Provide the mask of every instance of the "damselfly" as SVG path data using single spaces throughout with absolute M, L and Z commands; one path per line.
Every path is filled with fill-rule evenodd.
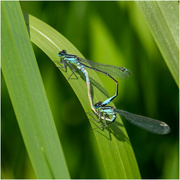
M 102 106 L 102 102 L 99 102 L 95 104 L 95 109 L 97 109 L 96 114 L 98 114 L 99 118 L 98 122 L 100 122 L 102 115 L 104 120 L 104 126 L 102 127 L 106 127 L 107 125 L 106 121 L 109 123 L 111 123 L 115 121 L 118 113 L 121 117 L 123 117 L 131 123 L 148 131 L 152 133 L 159 134 L 168 134 L 170 131 L 170 127 L 164 122 L 147 117 L 130 113 L 126 111 L 117 109 L 111 106 Z M 102 128 L 101 126 L 100 128 Z
M 69 78 L 73 75 L 76 70 L 72 65 L 73 64 L 77 65 L 83 68 L 87 68 L 92 69 L 109 77 L 116 83 L 116 91 L 115 95 L 109 98 L 103 102 L 103 106 L 104 106 L 110 103 L 114 98 L 118 96 L 118 82 L 113 78 L 124 78 L 128 77 L 131 72 L 127 69 L 123 67 L 121 67 L 110 65 L 94 62 L 86 59 L 80 58 L 76 55 L 68 54 L 67 55 L 66 50 L 63 50 L 59 52 L 58 55 L 61 59 L 61 62 L 59 62 L 65 66 L 61 67 L 58 68 L 66 68 L 66 63 L 72 68 L 73 72 L 70 76 Z

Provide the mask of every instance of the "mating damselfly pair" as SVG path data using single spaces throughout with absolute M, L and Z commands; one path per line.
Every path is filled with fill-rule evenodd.
M 98 116 L 98 120 L 95 120 L 99 122 L 102 120 L 104 121 L 104 125 L 101 127 L 97 127 L 99 128 L 103 128 L 107 126 L 107 123 L 111 123 L 115 121 L 118 114 L 133 124 L 155 134 L 166 134 L 170 132 L 170 127 L 164 122 L 150 118 L 139 115 L 134 114 L 126 111 L 117 109 L 112 106 L 107 106 L 114 98 L 118 96 L 118 83 L 119 82 L 114 79 L 116 78 L 120 79 L 128 77 L 131 72 L 127 69 L 123 67 L 121 67 L 110 65 L 94 62 L 86 59 L 80 58 L 76 55 L 68 54 L 67 55 L 66 50 L 63 50 L 58 53 L 59 58 L 60 56 L 60 61 L 59 63 L 63 65 L 63 67 L 59 66 L 57 67 L 66 69 L 66 65 L 69 65 L 73 71 L 69 78 L 71 77 L 76 70 L 76 68 L 82 72 L 85 76 L 87 87 L 87 91 L 90 104 L 92 111 Z M 92 99 L 90 87 L 90 81 L 87 69 L 92 69 L 111 78 L 116 84 L 116 90 L 115 95 L 111 97 L 104 101 L 100 101 L 94 104 Z

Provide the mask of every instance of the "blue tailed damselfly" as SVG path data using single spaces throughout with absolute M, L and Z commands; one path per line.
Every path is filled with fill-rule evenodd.
M 114 98 L 118 96 L 118 82 L 113 78 L 124 78 L 128 77 L 131 72 L 127 69 L 123 67 L 121 67 L 110 65 L 94 62 L 86 59 L 80 58 L 76 55 L 68 54 L 67 55 L 66 50 L 63 50 L 58 53 L 58 56 L 61 58 L 62 62 L 59 62 L 65 66 L 61 67 L 58 68 L 66 68 L 66 63 L 73 69 L 73 73 L 71 74 L 69 78 L 73 75 L 76 70 L 72 65 L 73 64 L 75 64 L 83 68 L 87 68 L 92 69 L 105 75 L 109 76 L 116 84 L 116 91 L 115 95 L 109 98 L 103 102 L 103 104 L 104 106 L 110 103 Z

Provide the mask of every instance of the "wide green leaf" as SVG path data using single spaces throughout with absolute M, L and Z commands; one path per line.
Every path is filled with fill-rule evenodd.
M 69 178 L 69 175 L 64 156 L 58 136 L 47 99 L 44 88 L 30 40 L 19 3 L 20 2 L 2 2 L 2 70 L 4 77 L 12 103 L 16 116 L 22 135 L 28 153 L 37 178 Z
M 179 85 L 179 5 L 178 1 L 169 1 L 163 2 L 159 1 L 139 1 L 141 2 L 137 2 L 141 9 L 146 19 L 152 34 L 154 38 L 169 69 L 173 77 L 178 85 Z
M 94 130 L 95 135 L 98 144 L 102 159 L 102 165 L 105 169 L 105 174 L 107 178 L 140 178 L 140 174 L 132 147 L 127 134 L 120 117 L 118 117 L 116 122 L 111 125 L 107 128 L 103 130 L 99 129 Z M 45 52 L 56 65 L 59 60 L 58 56 L 58 52 L 64 49 L 69 53 L 79 55 L 77 56 L 83 57 L 81 53 L 63 36 L 58 32 L 48 25 L 36 18 L 30 15 L 25 14 L 25 18 L 30 36 L 32 42 Z M 84 79 L 78 71 L 76 74 L 76 78 L 72 78 L 68 81 L 79 99 L 86 113 L 91 111 L 89 103 L 87 96 L 86 83 Z M 107 93 L 96 72 L 88 70 L 88 71 L 93 89 L 93 101 L 96 102 L 107 99 Z M 68 79 L 72 72 L 72 71 L 68 66 L 66 71 L 62 69 L 62 72 L 66 79 Z M 93 121 L 90 121 L 93 128 L 101 125 Z

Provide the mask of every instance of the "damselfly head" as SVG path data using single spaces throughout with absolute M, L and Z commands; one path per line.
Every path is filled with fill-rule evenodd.
M 61 57 L 67 54 L 66 51 L 67 50 L 63 50 L 59 52 L 58 55 L 60 57 Z
M 101 101 L 97 103 L 93 106 L 96 108 L 96 109 L 100 107 L 101 107 L 101 106 L 103 102 Z

